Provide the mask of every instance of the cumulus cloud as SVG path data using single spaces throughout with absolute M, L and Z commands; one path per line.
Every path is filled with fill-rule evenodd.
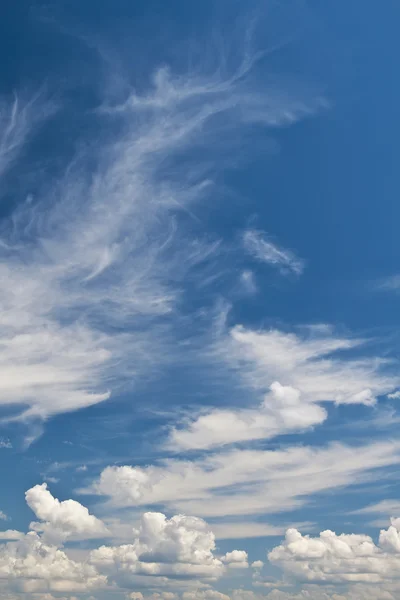
M 95 588 L 103 587 L 106 582 L 105 576 L 99 575 L 95 568 L 89 564 L 76 562 L 69 559 L 65 552 L 52 545 L 45 543 L 36 532 L 30 532 L 16 543 L 10 542 L 0 546 L 0 581 L 5 579 L 21 591 L 28 592 L 52 591 L 56 592 L 75 591 L 85 591 Z
M 116 545 L 105 545 L 82 552 L 73 548 L 60 549 L 67 541 L 92 539 L 108 533 L 102 521 L 91 515 L 86 507 L 73 500 L 60 501 L 53 497 L 44 484 L 27 490 L 26 497 L 28 505 L 43 522 L 31 524 L 28 534 L 17 532 L 2 532 L 0 539 L 14 540 L 0 545 L 0 585 L 8 583 L 21 592 L 31 593 L 48 592 L 86 592 L 112 585 L 131 590 L 139 582 L 158 580 L 164 586 L 171 580 L 194 582 L 198 588 L 200 583 L 217 579 L 230 568 L 247 568 L 247 552 L 239 550 L 233 550 L 220 557 L 216 553 L 215 536 L 207 523 L 199 517 L 179 515 L 168 518 L 163 513 L 147 512 L 142 515 L 137 529 L 130 527 L 130 543 Z M 170 600 L 176 596 L 171 595 L 161 595 L 159 600 Z
M 216 590 L 210 588 L 206 589 L 200 589 L 202 588 L 189 591 L 186 591 L 179 595 L 171 592 L 162 592 L 160 593 L 156 592 L 145 596 L 140 592 L 133 592 L 127 597 L 131 600 L 230 600 L 229 596 Z
M 221 558 L 222 562 L 232 568 L 248 568 L 249 564 L 248 563 L 248 556 L 247 552 L 243 551 L 233 550 L 235 551 L 228 552 L 223 556 Z
M 134 581 L 135 575 L 199 578 L 212 579 L 220 577 L 224 570 L 224 561 L 214 556 L 215 544 L 214 535 L 208 525 L 202 519 L 180 515 L 167 519 L 162 513 L 144 513 L 141 518 L 137 536 L 134 543 L 114 547 L 104 546 L 92 551 L 90 555 L 90 563 L 94 565 L 102 572 L 106 572 L 109 578 L 117 580 L 123 578 Z
M 242 590 L 234 590 L 231 595 L 232 600 L 395 600 L 395 598 L 389 590 L 382 587 L 370 586 L 359 584 L 355 584 L 345 590 L 332 588 L 332 586 L 307 585 L 301 591 L 284 591 L 277 589 L 273 590 L 266 595 L 258 594 L 252 591 Z
M 295 529 L 289 529 L 286 533 L 285 541 L 279 546 L 274 548 L 267 556 L 270 562 L 283 568 L 285 572 L 302 581 L 339 583 L 344 582 L 383 584 L 400 579 L 400 537 L 399 533 L 400 519 L 392 519 L 392 525 L 386 530 L 381 530 L 377 545 L 370 536 L 359 534 L 337 534 L 329 530 L 321 532 L 319 536 L 314 538 L 300 533 Z
M 299 275 L 302 273 L 305 265 L 303 260 L 297 257 L 292 251 L 280 247 L 269 240 L 264 232 L 255 230 L 246 230 L 243 235 L 243 244 L 246 251 L 259 261 L 269 264 L 277 268 L 283 273 L 292 273 Z
M 35 514 L 42 521 L 39 523 L 32 523 L 30 528 L 43 533 L 42 539 L 52 541 L 57 540 L 99 538 L 109 535 L 107 528 L 103 522 L 94 516 L 90 514 L 87 508 L 75 500 L 66 500 L 61 502 L 53 496 L 47 488 L 47 483 L 41 485 L 37 485 L 27 491 L 25 495 L 26 501 L 28 505 Z
M 292 446 L 277 450 L 233 450 L 211 454 L 191 460 L 170 459 L 149 467 L 110 466 L 103 470 L 99 478 L 88 488 L 81 491 L 107 496 L 111 506 L 144 506 L 163 505 L 170 511 L 177 511 L 206 517 L 222 517 L 226 520 L 231 516 L 274 513 L 290 510 L 304 505 L 311 494 L 367 481 L 373 476 L 373 469 L 398 463 L 400 459 L 399 444 L 388 442 L 353 447 L 338 443 L 318 448 Z M 221 503 L 221 493 L 224 499 Z

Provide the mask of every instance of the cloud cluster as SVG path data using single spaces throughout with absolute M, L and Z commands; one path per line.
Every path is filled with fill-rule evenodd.
M 106 583 L 106 577 L 101 575 L 91 564 L 70 560 L 65 552 L 53 545 L 46 544 L 36 532 L 29 532 L 17 542 L 10 542 L 0 546 L 0 581 L 5 580 L 21 591 L 30 592 L 52 591 L 56 592 L 85 591 L 95 588 L 103 587 Z
M 362 584 L 356 584 L 345 589 L 336 589 L 331 586 L 306 585 L 299 591 L 289 591 L 277 589 L 272 590 L 266 594 L 258 593 L 252 590 L 240 589 L 234 589 L 227 594 L 223 594 L 212 589 L 202 590 L 201 589 L 189 592 L 184 592 L 182 595 L 174 594 L 172 598 L 167 591 L 168 597 L 158 593 L 148 595 L 144 595 L 140 592 L 135 592 L 130 595 L 131 600 L 165 600 L 211 600 L 396 600 L 399 587 L 391 586 L 374 586 Z
M 12 536 L 4 531 L 4 537 L 15 540 L 0 545 L 0 585 L 6 581 L 22 592 L 81 592 L 103 588 L 108 585 L 116 585 L 128 589 L 137 584 L 138 579 L 155 578 L 163 582 L 173 579 L 208 581 L 219 579 L 229 568 L 248 568 L 247 552 L 234 550 L 219 557 L 216 553 L 215 535 L 205 521 L 199 518 L 177 515 L 168 519 L 163 513 L 149 512 L 142 514 L 137 530 L 131 527 L 130 543 L 117 545 L 104 545 L 86 552 L 84 559 L 72 559 L 70 548 L 62 548 L 68 541 L 93 539 L 110 535 L 102 521 L 90 514 L 86 507 L 73 500 L 60 501 L 52 496 L 44 484 L 33 487 L 25 493 L 27 502 L 41 522 L 31 524 L 29 533 Z
M 198 518 L 178 515 L 168 519 L 162 513 L 144 513 L 141 518 L 137 537 L 134 543 L 117 546 L 103 546 L 91 552 L 89 561 L 101 572 L 105 572 L 110 579 L 127 582 L 136 575 L 215 579 L 221 576 L 224 570 L 223 564 L 226 559 L 220 560 L 214 556 L 215 544 L 214 535 L 205 522 Z
M 369 535 L 355 534 L 336 534 L 331 531 L 323 531 L 317 538 L 303 535 L 295 529 L 288 530 L 284 542 L 267 553 L 269 562 L 283 569 L 285 576 L 292 577 L 292 583 L 271 580 L 264 586 L 272 589 L 263 593 L 238 589 L 225 594 L 211 588 L 210 584 L 227 574 L 229 570 L 245 570 L 250 568 L 246 551 L 233 549 L 222 555 L 217 555 L 214 533 L 202 518 L 179 515 L 168 518 L 163 513 L 149 512 L 143 513 L 136 529 L 131 529 L 131 542 L 118 545 L 103 545 L 80 553 L 70 548 L 60 548 L 68 539 L 90 539 L 101 522 L 91 515 L 83 505 L 71 500 L 61 502 L 53 497 L 44 486 L 35 486 L 25 494 L 37 516 L 45 519 L 43 529 L 15 536 L 15 540 L 0 545 L 0 588 L 5 598 L 12 589 L 18 594 L 32 594 L 32 600 L 41 593 L 50 600 L 52 594 L 89 593 L 107 589 L 126 590 L 131 600 L 394 600 L 400 590 L 400 519 L 393 518 L 391 526 L 381 531 L 377 544 Z M 262 587 L 260 571 L 265 565 L 258 559 L 251 565 L 257 576 L 253 584 Z M 281 590 L 294 584 L 293 579 L 304 583 L 302 591 Z M 139 586 L 151 589 L 161 586 L 162 591 L 150 594 L 134 591 Z M 61 529 L 65 535 L 62 540 L 48 534 L 52 527 L 57 534 Z M 54 506 L 54 518 L 49 517 L 50 506 Z
M 283 544 L 275 548 L 268 554 L 268 558 L 272 563 L 280 566 L 288 573 L 303 581 L 318 582 L 348 582 L 383 583 L 400 578 L 400 536 L 399 531 L 400 519 L 392 519 L 392 525 L 386 530 L 381 530 L 377 546 L 370 536 L 358 534 L 344 534 L 338 535 L 330 530 L 324 531 L 316 538 L 305 536 L 295 529 L 288 530 Z

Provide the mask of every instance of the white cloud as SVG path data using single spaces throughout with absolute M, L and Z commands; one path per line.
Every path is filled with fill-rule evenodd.
M 234 590 L 231 595 L 232 600 L 347 600 L 344 596 L 331 593 L 320 587 L 313 586 L 315 587 L 308 586 L 307 588 L 298 592 L 290 592 L 274 589 L 265 595 L 246 590 Z
M 89 589 L 103 587 L 106 581 L 105 577 L 98 574 L 94 567 L 90 565 L 70 560 L 64 552 L 51 545 L 45 544 L 35 532 L 30 532 L 17 542 L 10 542 L 0 546 L 0 581 L 5 579 L 21 591 L 26 592 L 52 591 L 56 592 L 75 591 L 85 591 Z
M 47 483 L 41 485 L 37 485 L 27 491 L 25 495 L 27 504 L 35 514 L 42 521 L 39 523 L 31 523 L 30 528 L 43 533 L 42 539 L 46 541 L 56 542 L 71 539 L 76 539 L 101 538 L 109 535 L 107 528 L 103 522 L 89 513 L 88 509 L 78 502 L 70 499 L 61 502 L 57 499 L 53 497 L 47 488 Z
M 400 501 L 396 500 L 383 500 L 378 503 L 369 505 L 363 508 L 354 511 L 350 514 L 380 514 L 388 516 L 392 514 L 400 514 Z
M 162 592 L 160 593 L 156 592 L 152 594 L 144 596 L 141 592 L 133 592 L 127 596 L 131 600 L 230 600 L 229 596 L 211 588 L 206 589 L 196 589 L 184 592 L 180 595 L 170 592 Z
M 164 460 L 160 465 L 147 467 L 115 466 L 107 467 L 85 492 L 93 493 L 109 497 L 109 504 L 116 506 L 142 506 L 163 505 L 170 511 L 176 511 L 207 517 L 223 517 L 225 521 L 229 516 L 273 513 L 287 511 L 305 504 L 311 494 L 367 481 L 374 477 L 372 469 L 399 463 L 400 457 L 400 444 L 388 442 L 354 447 L 341 444 L 333 444 L 325 447 L 315 448 L 293 446 L 282 450 L 234 450 L 212 454 L 191 461 L 174 459 Z
M 374 586 L 366 586 L 361 584 L 357 584 L 346 590 L 336 590 L 330 586 L 307 585 L 301 591 L 283 591 L 279 589 L 275 589 L 266 594 L 257 593 L 252 590 L 238 589 L 233 590 L 227 595 L 212 589 L 204 590 L 197 590 L 183 593 L 180 597 L 175 595 L 176 599 L 181 598 L 184 600 L 396 600 L 396 591 Z M 128 597 L 134 600 L 162 600 L 163 594 L 153 594 L 144 596 L 139 592 L 134 592 Z
M 43 94 L 38 92 L 28 100 L 15 94 L 12 101 L 4 98 L 0 98 L 0 178 L 6 174 L 18 158 L 25 144 L 37 126 L 55 111 L 55 106 L 48 103 L 43 103 L 41 97 Z
M 304 261 L 299 258 L 291 251 L 278 246 L 268 239 L 265 233 L 257 230 L 246 230 L 243 235 L 243 244 L 246 251 L 259 261 L 267 263 L 278 268 L 283 273 L 291 272 L 299 276 L 304 271 Z
M 130 528 L 130 542 L 118 545 L 104 545 L 91 550 L 72 548 L 60 549 L 67 540 L 88 540 L 102 533 L 104 527 L 101 521 L 89 514 L 87 508 L 72 500 L 60 502 L 51 495 L 43 484 L 34 487 L 25 494 L 29 505 L 44 522 L 41 527 L 34 524 L 35 531 L 30 531 L 26 534 L 18 532 L 2 532 L 0 539 L 14 540 L 0 545 L 0 595 L 5 585 L 10 585 L 19 592 L 29 593 L 70 592 L 85 592 L 112 586 L 116 589 L 131 589 L 139 583 L 148 587 L 159 584 L 165 587 L 162 595 L 153 596 L 154 600 L 172 600 L 176 596 L 171 592 L 165 592 L 165 588 L 172 580 L 183 583 L 185 592 L 193 585 L 199 589 L 207 582 L 219 578 L 231 568 L 247 568 L 247 552 L 234 550 L 219 558 L 216 552 L 215 537 L 209 525 L 202 519 L 191 516 L 177 515 L 168 519 L 163 513 L 149 512 L 142 514 L 138 528 Z M 211 599 L 220 597 L 205 595 Z
M 216 409 L 209 413 L 188 424 L 187 428 L 172 429 L 170 436 L 169 445 L 175 449 L 195 449 L 208 448 L 213 446 L 258 439 L 270 438 L 283 433 L 301 431 L 321 423 L 326 419 L 327 412 L 322 407 L 301 398 L 300 392 L 291 386 L 283 386 L 278 382 L 273 382 L 260 407 L 256 409 L 244 409 L 238 410 Z
M 202 519 L 180 515 L 167 519 L 162 513 L 143 513 L 136 539 L 133 543 L 114 547 L 103 546 L 91 552 L 89 560 L 99 571 L 107 574 L 109 578 L 117 581 L 122 578 L 135 580 L 134 575 L 200 578 L 212 579 L 222 576 L 224 569 L 223 561 L 214 556 L 215 544 L 215 538 L 210 528 Z
M 379 586 L 360 584 L 354 584 L 343 590 L 343 588 L 336 589 L 331 586 L 321 585 L 308 585 L 299 591 L 284 591 L 277 589 L 273 590 L 266 595 L 259 594 L 252 591 L 242 590 L 234 590 L 230 595 L 233 600 L 394 600 L 397 598 L 398 588 L 392 590 L 390 586 Z
M 305 334 L 286 333 L 278 330 L 257 331 L 238 326 L 222 334 L 216 344 L 215 356 L 237 372 L 241 381 L 257 396 L 261 396 L 262 400 L 258 407 L 227 409 L 214 409 L 182 422 L 179 426 L 171 429 L 167 446 L 175 450 L 199 449 L 250 440 L 271 438 L 280 434 L 298 432 L 323 423 L 328 413 L 319 403 L 330 401 L 339 404 L 355 404 L 374 405 L 377 397 L 386 394 L 399 384 L 399 376 L 393 372 L 392 365 L 379 357 L 365 357 L 361 353 L 367 340 L 334 336 L 331 327 L 307 328 Z
M 4 531 L 0 531 L 0 540 L 5 540 L 9 541 L 18 540 L 24 537 L 23 533 L 16 530 L 8 530 Z
M 133 92 L 123 104 L 103 106 L 96 114 L 102 136 L 76 145 L 80 150 L 54 185 L 41 188 L 0 225 L 0 403 L 24 408 L 16 418 L 42 420 L 52 415 L 87 407 L 105 400 L 127 383 L 131 386 L 144 370 L 156 367 L 171 354 L 174 347 L 171 326 L 180 287 L 188 270 L 213 253 L 215 247 L 186 236 L 174 217 L 188 213 L 195 202 L 207 195 L 210 188 L 209 174 L 216 169 L 209 159 L 215 140 L 223 141 L 229 132 L 256 122 L 270 127 L 288 123 L 319 107 L 319 103 L 285 100 L 274 90 L 254 91 L 245 76 L 252 63 L 247 57 L 239 71 L 222 80 L 214 72 L 209 78 L 192 74 L 176 77 L 166 69 L 158 69 L 143 96 Z M 21 149 L 32 126 L 49 114 L 38 98 L 21 106 L 19 101 L 0 105 L 0 172 L 17 159 L 16 149 Z M 185 152 L 184 165 L 177 159 L 171 171 L 165 164 Z M 190 149 L 197 149 L 195 162 L 190 163 Z M 18 177 L 24 189 L 23 164 Z
M 233 551 L 228 552 L 223 556 L 221 558 L 222 562 L 227 565 L 231 568 L 249 568 L 248 559 L 248 555 L 246 551 L 233 550 Z
M 254 273 L 252 271 L 248 270 L 243 270 L 240 276 L 240 280 L 242 288 L 246 293 L 251 294 L 251 295 L 256 293 L 257 291 L 257 286 Z
M 394 275 L 388 277 L 381 280 L 377 283 L 376 287 L 378 290 L 387 291 L 392 291 L 396 292 L 396 291 L 400 290 L 400 275 Z
M 346 337 L 338 337 L 330 333 L 313 333 L 301 336 L 276 330 L 256 331 L 238 325 L 230 330 L 228 339 L 223 339 L 218 350 L 221 356 L 237 368 L 248 383 L 256 389 L 267 389 L 276 380 L 295 388 L 311 402 L 332 401 L 338 404 L 372 404 L 377 396 L 384 395 L 397 385 L 397 376 L 384 370 L 391 365 L 383 359 L 358 355 L 368 340 Z
M 339 583 L 341 582 L 383 584 L 400 579 L 400 519 L 392 519 L 392 525 L 386 530 L 381 530 L 377 545 L 370 536 L 359 534 L 343 534 L 339 535 L 329 530 L 321 532 L 319 537 L 304 536 L 295 529 L 289 529 L 286 534 L 285 540 L 280 546 L 276 547 L 267 555 L 270 562 L 283 568 L 285 572 L 302 581 Z
M 204 590 L 200 590 L 185 592 L 182 595 L 182 600 L 230 600 L 227 595 L 212 589 L 208 589 Z

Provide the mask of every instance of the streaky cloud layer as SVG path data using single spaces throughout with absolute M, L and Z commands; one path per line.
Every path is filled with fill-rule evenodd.
M 66 167 L 60 180 L 20 205 L 9 220 L 2 222 L 0 240 L 0 335 L 2 351 L 0 361 L 0 403 L 14 406 L 17 414 L 9 419 L 45 419 L 50 416 L 90 406 L 108 399 L 112 393 L 131 386 L 145 369 L 156 369 L 166 357 L 165 345 L 174 339 L 173 320 L 179 311 L 179 299 L 186 273 L 194 266 L 211 257 L 215 246 L 200 240 L 188 240 L 179 224 L 192 210 L 196 202 L 207 201 L 211 184 L 207 154 L 215 139 L 235 128 L 244 128 L 250 124 L 276 125 L 301 116 L 302 111 L 284 105 L 272 90 L 256 90 L 246 79 L 251 63 L 247 58 L 237 71 L 224 79 L 216 71 L 207 77 L 192 73 L 176 76 L 165 67 L 156 71 L 150 85 L 140 94 L 131 90 L 123 103 L 105 104 L 95 114 L 98 129 L 105 133 L 85 143 Z M 17 97 L 7 109 L 3 108 L 2 159 L 2 174 L 17 161 L 31 128 L 45 114 L 39 97 L 21 109 Z M 165 167 L 172 156 L 195 153 L 195 160 L 175 165 L 172 177 Z

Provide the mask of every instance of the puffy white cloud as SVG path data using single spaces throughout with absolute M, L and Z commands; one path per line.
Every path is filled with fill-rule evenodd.
M 230 600 L 229 596 L 211 588 L 205 589 L 195 589 L 188 591 L 186 591 L 179 595 L 171 592 L 162 592 L 160 593 L 156 592 L 152 594 L 144 596 L 141 592 L 133 592 L 127 596 L 131 600 Z
M 263 561 L 259 560 L 252 562 L 251 567 L 254 569 L 262 569 L 264 565 Z
M 182 600 L 230 600 L 229 596 L 216 590 L 210 589 L 204 590 L 199 590 L 184 592 L 182 595 Z
M 137 538 L 134 543 L 114 547 L 104 546 L 92 551 L 90 555 L 90 562 L 100 570 L 117 579 L 123 576 L 139 574 L 156 576 L 206 578 L 215 578 L 221 576 L 224 570 L 223 563 L 214 556 L 215 542 L 214 535 L 207 524 L 202 519 L 177 515 L 168 520 L 162 513 L 148 513 L 142 515 Z
M 44 532 L 43 539 L 47 539 L 53 541 L 72 539 L 86 539 L 96 537 L 103 537 L 109 534 L 107 528 L 103 522 L 89 513 L 88 509 L 77 501 L 71 499 L 60 502 L 58 499 L 54 498 L 47 488 L 47 483 L 41 485 L 37 485 L 27 491 L 25 495 L 27 504 L 35 514 L 42 522 L 31 524 L 31 529 Z
M 317 448 L 293 446 L 277 450 L 234 450 L 206 455 L 192 460 L 167 459 L 157 466 L 142 467 L 118 466 L 107 467 L 88 489 L 83 491 L 108 496 L 111 504 L 118 506 L 141 506 L 164 505 L 171 511 L 197 515 L 203 517 L 224 517 L 225 521 L 229 516 L 273 513 L 297 508 L 307 502 L 307 496 L 341 486 L 347 486 L 369 480 L 374 469 L 398 463 L 400 459 L 400 447 L 398 443 L 385 442 L 354 447 L 341 444 L 334 444 Z M 223 492 L 224 502 L 219 501 Z M 245 531 L 245 523 L 241 531 Z
M 234 589 L 227 595 L 212 589 L 186 592 L 179 597 L 183 600 L 285 600 L 397 600 L 398 597 L 399 587 L 388 584 L 387 586 L 381 586 L 358 584 L 337 588 L 327 585 L 314 585 L 305 585 L 300 591 L 289 591 L 278 589 L 274 589 L 267 593 L 258 593 L 252 590 L 240 589 Z M 160 600 L 161 594 L 153 594 L 149 596 L 144 596 L 139 592 L 132 595 L 132 600 Z M 278 583 L 282 587 L 281 582 L 275 582 L 276 586 Z
M 274 590 L 264 597 L 267 600 L 395 600 L 397 596 L 392 594 L 394 590 L 386 589 L 386 586 L 378 586 L 362 584 L 353 584 L 345 588 L 335 590 L 330 585 L 327 589 L 327 586 L 310 585 L 298 592 L 289 592 L 278 590 Z
M 106 577 L 98 573 L 94 567 L 86 563 L 80 563 L 70 560 L 64 552 L 56 547 L 42 541 L 38 534 L 34 532 L 30 532 L 17 542 L 9 542 L 0 546 L 0 580 L 5 579 L 22 591 L 28 592 L 51 591 L 57 592 L 74 591 L 83 591 L 104 586 L 106 582 Z
M 223 556 L 221 558 L 222 562 L 232 568 L 248 568 L 248 556 L 247 552 L 238 550 L 235 550 L 228 552 Z
M 370 536 L 359 534 L 343 534 L 339 535 L 329 530 L 321 532 L 319 537 L 304 536 L 295 529 L 289 529 L 286 534 L 285 541 L 279 546 L 274 548 L 268 555 L 270 562 L 283 568 L 285 572 L 290 574 L 303 581 L 318 582 L 361 582 L 375 584 L 385 584 L 400 579 L 400 538 L 399 533 L 400 519 L 392 519 L 392 525 L 387 529 L 380 532 L 377 546 Z
M 166 591 L 161 593 L 157 592 L 146 596 L 146 600 L 177 600 L 178 598 L 177 594 L 170 592 Z M 126 596 L 130 600 L 144 600 L 144 595 L 140 592 L 132 592 Z
M 344 596 L 329 592 L 322 588 L 318 588 L 309 586 L 308 588 L 297 592 L 290 592 L 274 589 L 265 595 L 256 593 L 252 591 L 242 590 L 234 590 L 231 595 L 232 600 L 347 600 Z
M 131 543 L 116 545 L 103 545 L 92 550 L 72 547 L 60 548 L 67 540 L 95 538 L 104 531 L 104 524 L 88 512 L 85 506 L 71 500 L 60 502 L 49 493 L 45 485 L 32 487 L 26 494 L 27 503 L 44 522 L 34 524 L 36 530 L 23 534 L 19 532 L 3 532 L 3 538 L 15 540 L 0 544 L 0 590 L 8 591 L 7 585 L 20 592 L 34 594 L 54 592 L 85 592 L 110 586 L 120 589 L 134 589 L 139 582 L 141 586 L 161 585 L 164 589 L 161 593 L 148 597 L 154 600 L 172 600 L 176 599 L 175 590 L 169 591 L 165 589 L 173 580 L 176 588 L 184 582 L 183 591 L 201 590 L 205 583 L 225 575 L 230 567 L 244 568 L 248 566 L 246 551 L 234 550 L 219 558 L 216 554 L 215 537 L 209 525 L 202 519 L 191 516 L 178 515 L 168 518 L 163 513 L 149 512 L 142 514 L 138 529 L 130 528 Z M 222 596 L 214 595 L 208 589 L 204 598 L 223 600 Z M 132 599 L 140 600 L 139 592 L 132 592 Z

